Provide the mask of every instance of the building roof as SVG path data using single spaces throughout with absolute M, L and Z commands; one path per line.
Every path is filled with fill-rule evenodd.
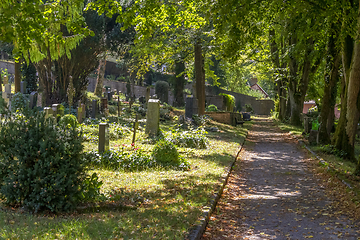
M 250 86 L 250 88 L 254 90 L 257 90 L 263 93 L 265 97 L 266 98 L 270 96 L 265 92 L 266 91 L 262 89 L 261 86 L 260 86 L 256 83 Z

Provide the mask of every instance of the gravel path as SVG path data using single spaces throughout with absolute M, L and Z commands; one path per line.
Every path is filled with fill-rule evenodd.
M 282 132 L 269 120 L 262 119 L 256 120 L 249 134 L 246 143 L 229 179 L 228 184 L 218 205 L 210 220 L 208 227 L 202 239 L 305 239 L 309 238 L 316 239 L 360 239 L 360 223 L 356 220 L 346 216 L 344 212 L 334 207 L 333 201 L 326 194 L 325 188 L 320 180 L 309 171 L 307 166 L 308 156 L 299 146 L 290 135 Z

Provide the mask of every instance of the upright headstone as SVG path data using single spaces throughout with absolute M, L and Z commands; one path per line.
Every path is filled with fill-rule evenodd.
M 94 119 L 96 118 L 97 110 L 97 100 L 92 100 L 92 109 L 91 118 L 95 118 Z
M 185 117 L 188 118 L 192 118 L 193 114 L 193 110 L 194 100 L 193 102 L 194 98 L 192 96 L 188 96 L 186 97 L 185 112 Z
M 59 113 L 60 115 L 59 109 L 59 105 L 61 104 L 53 104 L 52 106 L 53 114 L 56 118 Z
M 36 106 L 38 107 L 42 107 L 42 93 L 38 93 L 37 97 L 37 101 Z
M 49 107 L 45 107 L 44 110 L 45 114 L 45 118 L 48 118 L 53 116 L 53 109 Z
M 82 122 L 83 116 L 82 118 L 83 114 L 83 109 L 80 105 L 77 109 L 77 119 L 79 123 L 83 123 Z
M 34 91 L 30 93 L 29 102 L 29 108 L 32 109 L 36 106 L 37 97 L 37 93 L 38 92 Z
M 147 115 L 147 119 L 145 133 L 149 135 L 150 136 L 155 136 L 157 135 L 159 130 L 160 112 L 160 104 L 158 99 L 149 99 L 148 104 Z
M 20 84 L 20 92 L 23 94 L 27 94 L 26 83 L 25 81 L 21 81 Z
M 306 134 L 310 133 L 311 127 L 310 117 L 305 116 L 304 119 L 304 133 Z
M 101 98 L 101 110 L 104 111 L 106 111 L 104 110 L 108 108 L 108 99 L 106 98 Z
M 82 112 L 82 122 L 86 117 L 86 104 L 81 104 Z
M 99 126 L 99 139 L 98 152 L 101 153 L 109 150 L 109 139 L 108 128 L 108 124 L 106 123 L 100 123 Z
M 4 85 L 9 83 L 9 79 L 7 75 L 5 75 L 3 81 L 3 83 Z
M 6 85 L 5 83 L 5 92 L 3 92 L 3 97 L 6 103 L 8 104 L 8 105 L 10 109 L 11 99 L 11 95 L 12 97 L 11 90 L 11 84 L 7 83 Z
M 150 89 L 149 85 L 146 89 L 146 94 L 145 96 L 146 100 L 146 104 L 150 98 Z

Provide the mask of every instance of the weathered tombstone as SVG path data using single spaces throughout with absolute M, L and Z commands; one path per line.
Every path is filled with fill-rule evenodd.
M 20 92 L 23 94 L 27 94 L 26 83 L 25 81 L 21 81 L 20 84 Z
M 53 109 L 49 107 L 45 107 L 44 110 L 45 114 L 45 118 L 49 118 L 49 117 L 53 116 Z
M 150 136 L 155 136 L 157 135 L 159 130 L 160 112 L 160 104 L 158 99 L 149 99 L 148 104 L 147 115 L 147 119 L 145 133 L 149 135 Z
M 310 117 L 304 116 L 304 133 L 306 134 L 310 133 L 311 126 Z
M 146 97 L 146 104 L 150 98 L 150 89 L 149 85 L 146 89 L 146 94 L 145 99 Z
M 59 113 L 60 116 L 59 105 L 61 104 L 53 104 L 52 106 L 53 114 L 56 118 Z
M 318 144 L 319 140 L 319 131 L 317 130 L 313 130 L 311 129 L 309 134 L 308 141 L 310 145 L 314 145 Z
M 99 139 L 98 152 L 101 153 L 109 150 L 109 141 L 108 128 L 108 124 L 106 123 L 100 123 L 99 126 Z
M 30 100 L 29 103 L 29 108 L 32 109 L 36 106 L 37 97 L 37 93 L 38 92 L 34 91 L 30 93 L 29 100 Z
M 77 119 L 79 123 L 82 123 L 83 117 L 83 109 L 80 105 L 77 109 Z
M 133 135 L 132 144 L 134 145 L 135 144 L 136 132 L 136 131 L 138 127 L 138 116 L 136 113 L 136 116 L 133 128 Z
M 82 112 L 82 119 L 83 121 L 86 117 L 86 104 L 81 104 Z
M 108 97 L 108 101 L 111 101 L 112 100 L 113 92 L 108 92 L 107 99 Z
M 95 118 L 94 119 L 96 118 L 97 110 L 97 100 L 92 100 L 92 109 L 91 118 Z
M 37 97 L 37 101 L 36 106 L 38 107 L 42 107 L 42 93 L 38 93 Z
M 194 100 L 193 102 L 194 98 L 192 96 L 188 96 L 186 97 L 185 112 L 185 117 L 188 118 L 192 118 L 193 114 L 193 110 Z
M 11 96 L 12 98 L 11 89 L 11 84 L 7 83 L 6 85 L 5 83 L 5 92 L 3 92 L 3 97 L 6 103 L 8 104 L 8 105 L 10 109 L 11 103 Z
M 106 111 L 104 110 L 108 108 L 108 99 L 106 98 L 101 98 L 101 110 L 104 111 Z

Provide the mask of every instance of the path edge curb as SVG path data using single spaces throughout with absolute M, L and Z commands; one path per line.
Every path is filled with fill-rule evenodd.
M 195 222 L 194 226 L 190 229 L 188 233 L 185 237 L 184 240 L 200 240 L 200 239 L 205 231 L 207 225 L 209 221 L 211 215 L 215 209 L 218 202 L 221 196 L 226 185 L 232 169 L 238 158 L 248 135 L 249 129 L 248 129 L 245 135 L 244 140 L 240 145 L 240 147 L 236 156 L 234 159 L 230 164 L 225 171 L 225 172 L 221 177 L 221 181 L 223 182 L 220 187 L 218 192 L 212 195 L 207 205 L 202 209 L 202 213 L 198 220 Z

